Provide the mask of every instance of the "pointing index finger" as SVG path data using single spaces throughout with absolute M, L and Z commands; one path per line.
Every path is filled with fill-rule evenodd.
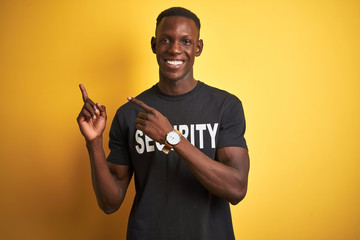
M 82 97 L 84 102 L 87 100 L 88 96 L 85 86 L 83 84 L 79 84 L 80 89 L 82 93 Z
M 132 102 L 140 107 L 144 110 L 146 111 L 144 112 L 152 112 L 153 110 L 154 109 L 150 107 L 140 100 L 135 98 L 129 97 L 128 98 L 127 97 L 128 101 Z

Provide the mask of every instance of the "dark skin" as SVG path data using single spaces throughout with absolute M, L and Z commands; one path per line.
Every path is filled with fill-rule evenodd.
M 158 85 L 162 92 L 169 95 L 178 95 L 183 94 L 193 89 L 197 83 L 193 76 L 193 68 L 195 57 L 200 56 L 203 48 L 203 41 L 199 39 L 199 32 L 193 20 L 183 17 L 168 17 L 163 19 L 156 29 L 156 37 L 151 39 L 152 52 L 156 54 L 159 67 L 159 77 L 160 79 Z M 171 60 L 176 60 L 182 63 L 174 66 L 166 62 Z
M 190 19 L 182 17 L 165 17 L 157 27 L 156 36 L 152 38 L 151 43 L 152 50 L 156 54 L 159 67 L 159 87 L 162 92 L 169 95 L 178 95 L 191 91 L 197 83 L 193 76 L 193 66 L 195 57 L 200 56 L 203 48 L 203 42 L 199 38 L 199 32 L 194 22 Z M 113 213 L 121 206 L 133 173 L 128 166 L 107 163 L 103 147 L 103 140 L 102 136 L 106 122 L 106 110 L 104 106 L 89 99 L 85 87 L 80 85 L 84 103 L 83 107 L 77 119 L 80 129 L 85 138 L 90 158 L 91 166 L 93 187 L 100 207 L 105 213 Z M 226 147 L 217 149 L 216 156 L 216 161 L 208 157 L 190 143 L 186 138 L 182 137 L 180 143 L 173 148 L 176 152 L 199 181 L 209 192 L 234 204 L 239 202 L 246 196 L 249 167 L 249 157 L 247 149 L 239 147 Z M 166 134 L 174 129 L 168 119 L 155 109 L 134 98 L 128 98 L 129 101 L 141 107 L 144 111 L 139 113 L 136 119 L 136 128 L 144 132 L 147 136 L 160 143 L 164 143 Z

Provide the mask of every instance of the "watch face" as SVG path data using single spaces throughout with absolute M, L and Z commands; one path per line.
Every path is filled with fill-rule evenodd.
M 173 131 L 171 133 L 170 131 L 167 135 L 166 140 L 170 145 L 175 145 L 179 143 L 180 141 L 180 136 L 177 132 Z

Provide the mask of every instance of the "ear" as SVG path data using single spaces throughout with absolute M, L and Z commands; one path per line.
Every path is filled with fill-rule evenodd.
M 157 38 L 153 37 L 151 39 L 151 48 L 153 53 L 155 54 L 156 52 L 156 39 Z
M 196 44 L 196 49 L 195 56 L 197 57 L 201 55 L 203 48 L 203 40 L 201 39 L 199 39 Z

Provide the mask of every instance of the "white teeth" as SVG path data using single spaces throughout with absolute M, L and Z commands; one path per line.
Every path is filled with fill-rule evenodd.
M 175 65 L 175 66 L 179 65 L 183 63 L 183 61 L 172 60 L 174 61 L 167 60 L 166 62 L 171 65 Z

